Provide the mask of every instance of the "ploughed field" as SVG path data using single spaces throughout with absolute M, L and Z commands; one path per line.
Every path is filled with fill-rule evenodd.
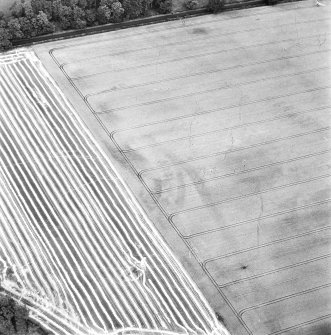
M 331 95 L 330 76 L 331 42 L 330 38 L 331 6 L 315 7 L 311 0 L 269 7 L 263 7 L 205 16 L 50 43 L 33 48 L 118 168 L 145 211 L 203 293 L 216 313 L 234 335 L 252 334 L 256 335 L 287 334 L 321 335 L 331 333 L 330 213 L 330 127 Z
M 9 294 L 29 307 L 32 317 L 57 335 L 130 334 L 188 334 L 226 334 L 213 312 L 174 258 L 119 177 L 74 110 L 32 52 L 20 51 L 0 55 L 0 283 L 1 293 Z

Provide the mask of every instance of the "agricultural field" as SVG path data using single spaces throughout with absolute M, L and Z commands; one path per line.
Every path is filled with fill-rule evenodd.
M 330 109 L 331 105 L 330 70 L 330 6 L 316 8 L 310 0 L 288 4 L 212 15 L 35 46 L 34 50 L 109 156 L 160 233 L 208 300 L 211 306 L 233 335 L 303 334 L 308 335 L 330 334 L 331 330 L 330 307 L 330 207 Z
M 226 335 L 213 312 L 172 255 L 117 174 L 70 105 L 31 51 L 21 51 L 6 54 L 0 57 L 0 243 L 0 276 L 1 294 L 6 293 L 29 306 L 32 319 L 57 335 L 89 335 L 142 333 L 163 334 L 212 333 Z
M 39 198 L 40 204 L 30 214 L 53 229 L 39 234 L 51 234 L 53 241 L 45 235 L 42 243 L 48 243 L 43 259 L 53 263 L 50 253 L 55 252 L 64 271 L 37 259 L 34 264 L 34 278 L 21 278 L 31 284 L 30 292 L 37 292 L 41 286 L 49 290 L 42 295 L 63 302 L 75 322 L 66 322 L 62 325 L 84 333 L 87 328 L 96 330 L 133 329 L 194 334 L 221 334 L 223 322 L 232 335 L 325 335 L 331 333 L 330 208 L 330 180 L 331 42 L 330 38 L 331 6 L 316 7 L 312 1 L 301 1 L 269 7 L 261 7 L 193 18 L 36 45 L 30 48 L 46 69 L 47 74 L 32 55 L 9 69 L 2 87 L 10 85 L 8 106 L 26 94 L 38 108 L 38 115 L 21 112 L 20 118 L 10 108 L 0 117 L 8 132 L 28 124 L 30 132 L 7 143 L 9 149 L 23 148 L 25 160 L 21 161 L 19 151 L 3 169 L 13 166 L 6 178 L 28 173 L 32 169 L 42 185 L 21 185 L 30 197 L 36 197 L 44 189 L 54 198 Z M 122 292 L 119 288 L 125 275 L 130 278 L 128 292 L 116 298 L 113 308 L 111 292 Z M 57 271 L 56 280 L 61 285 L 41 281 L 42 272 Z M 79 275 L 72 284 L 60 276 L 67 271 Z M 78 265 L 60 258 L 65 247 L 72 260 L 79 258 Z M 114 204 L 114 190 L 125 193 Z M 19 255 L 19 246 L 8 244 L 14 255 Z M 31 260 L 43 246 L 36 244 L 36 249 L 31 250 Z M 149 281 L 145 271 L 146 259 L 150 275 L 159 270 Z M 125 224 L 113 217 L 124 213 Z M 13 88 L 21 84 L 24 95 Z M 126 256 L 132 254 L 134 262 L 129 264 Z M 41 140 L 33 136 L 34 132 L 41 132 Z M 42 208 L 50 208 L 45 218 Z M 57 189 L 57 182 L 68 190 Z M 14 215 L 10 206 L 7 216 Z M 32 146 L 39 157 L 33 157 Z M 68 212 L 75 220 L 68 220 Z M 13 197 L 12 206 L 18 204 Z M 9 183 L 3 176 L 2 183 Z M 132 206 L 139 214 L 132 213 Z

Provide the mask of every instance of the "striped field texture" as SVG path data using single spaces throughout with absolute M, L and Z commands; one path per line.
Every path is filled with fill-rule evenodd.
M 227 334 L 203 298 L 152 226 L 111 164 L 105 157 L 71 107 L 35 56 L 27 50 L 3 54 L 0 58 L 0 281 L 2 290 L 25 302 L 31 310 L 31 316 L 56 334 L 86 335 L 91 334 Z

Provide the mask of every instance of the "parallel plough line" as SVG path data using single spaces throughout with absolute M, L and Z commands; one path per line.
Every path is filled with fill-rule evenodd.
M 119 175 L 54 82 L 49 76 L 33 53 L 22 50 L 0 55 L 0 286 L 3 292 L 23 301 L 29 306 L 31 317 L 56 334 L 131 334 L 135 333 L 192 334 L 228 334 L 218 322 L 204 298 L 171 253 Z

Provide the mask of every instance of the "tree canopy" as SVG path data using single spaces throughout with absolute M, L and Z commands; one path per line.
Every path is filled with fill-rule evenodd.
M 39 325 L 33 322 L 29 318 L 29 313 L 27 309 L 24 305 L 18 303 L 13 299 L 5 295 L 0 294 L 0 335 L 50 335 L 49 331 L 46 331 Z
M 12 6 L 9 15 L 0 14 L 0 50 L 4 50 L 10 48 L 13 40 L 25 39 L 62 30 L 73 29 L 81 29 L 90 26 L 119 22 L 146 16 L 150 15 L 154 12 L 165 13 L 171 12 L 172 4 L 172 0 L 17 0 Z

